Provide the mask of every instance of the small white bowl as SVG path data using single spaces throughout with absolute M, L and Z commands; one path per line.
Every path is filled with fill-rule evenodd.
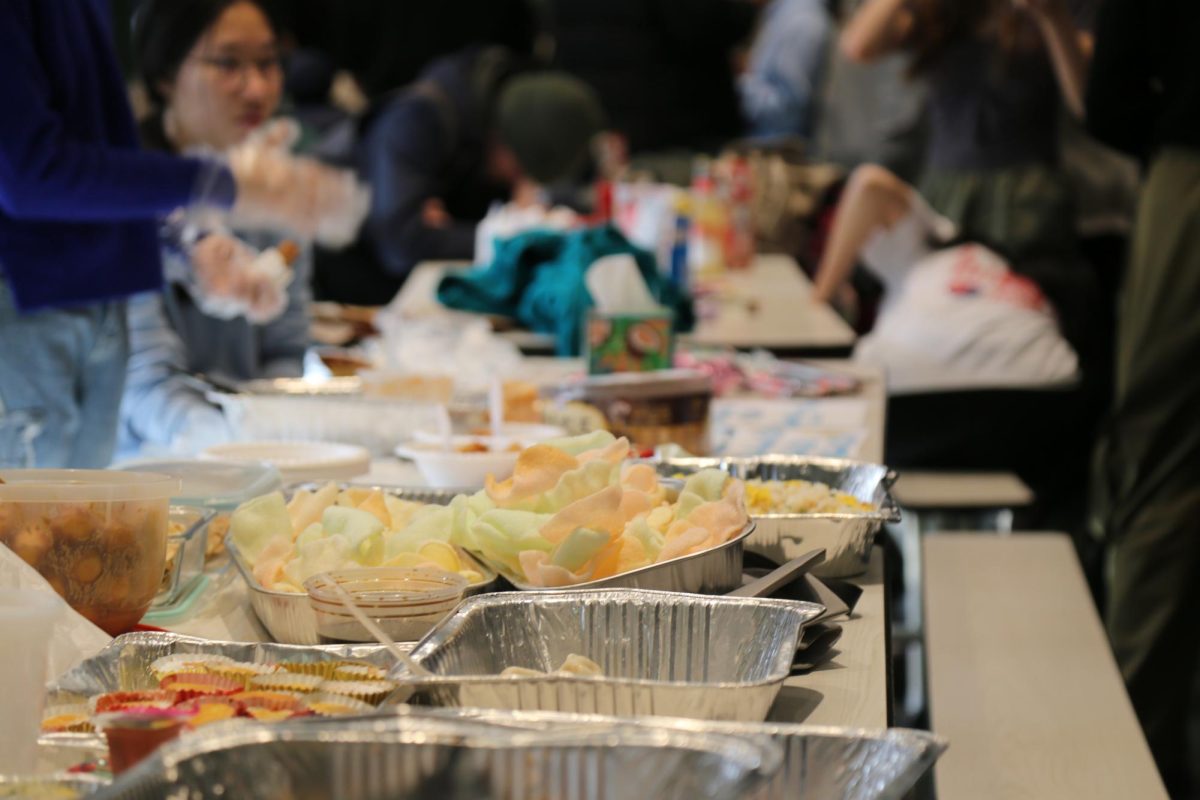
M 395 448 L 396 455 L 413 461 L 429 485 L 440 488 L 478 489 L 484 486 L 487 475 L 491 474 L 497 480 L 503 480 L 511 476 L 519 454 L 518 450 L 504 450 L 484 452 L 460 452 L 456 450 L 442 450 L 440 445 L 415 442 Z M 480 437 L 461 437 L 465 442 L 480 441 Z
M 543 424 L 507 422 L 500 427 L 500 437 L 493 437 L 489 428 L 479 427 L 476 434 L 456 434 L 451 438 L 454 446 L 475 442 L 483 443 L 492 449 L 503 449 L 514 442 L 526 446 L 567 436 L 566 430 L 559 426 Z M 415 443 L 441 445 L 442 437 L 438 432 L 425 429 L 417 429 L 412 434 Z

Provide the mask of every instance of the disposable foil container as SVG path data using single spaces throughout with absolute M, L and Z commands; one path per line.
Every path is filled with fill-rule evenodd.
M 827 485 L 874 506 L 877 510 L 870 512 L 775 514 L 754 514 L 756 528 L 746 541 L 745 549 L 782 563 L 818 548 L 826 549 L 826 560 L 812 572 L 823 577 L 849 577 L 865 571 L 876 534 L 885 522 L 898 522 L 901 514 L 889 491 L 896 475 L 883 465 L 839 459 L 781 455 L 764 455 L 744 458 L 690 458 L 668 459 L 655 462 L 656 470 L 664 477 L 687 475 L 705 468 L 718 468 L 744 480 L 803 480 Z
M 96 796 L 105 800 L 157 800 L 161 798 L 338 798 L 342 800 L 445 800 L 487 798 L 510 800 L 621 800 L 652 797 L 667 800 L 732 800 L 753 796 L 778 770 L 780 748 L 768 739 L 691 731 L 656 730 L 615 724 L 587 731 L 515 732 L 460 719 L 397 717 L 372 719 L 214 725 L 170 743 Z
M 315 645 L 320 643 L 317 628 L 317 621 L 306 594 L 271 590 L 261 585 L 230 536 L 226 536 L 226 548 L 236 568 L 247 587 L 252 607 L 256 615 L 273 639 L 279 642 L 303 645 Z M 389 495 L 408 501 L 437 505 L 447 505 L 457 492 L 437 489 L 385 487 L 366 487 L 357 485 L 353 488 L 377 488 Z M 483 576 L 482 582 L 468 586 L 466 591 L 468 595 L 491 591 L 495 588 L 496 578 L 495 572 L 468 553 L 466 559 L 472 568 Z M 290 492 L 318 488 L 323 484 L 301 484 L 290 488 Z M 349 488 L 351 484 L 339 484 L 341 489 Z
M 725 594 L 742 586 L 744 547 L 755 528 L 755 522 L 751 521 L 733 538 L 715 547 L 607 577 L 571 585 L 571 589 L 597 589 L 602 588 L 668 591 L 698 594 Z M 496 565 L 495 570 L 517 589 L 524 591 L 553 591 L 556 587 L 545 587 L 528 584 Z
M 946 740 L 924 731 L 896 728 L 881 730 L 771 723 L 739 723 L 660 718 L 644 718 L 636 720 L 617 720 L 616 724 L 630 724 L 645 728 L 712 733 L 743 736 L 767 736 L 781 746 L 783 760 L 779 771 L 766 787 L 751 796 L 765 800 L 901 800 L 947 748 Z M 423 716 L 453 714 L 500 727 L 544 731 L 577 731 L 602 730 L 615 723 L 611 718 L 587 715 L 546 712 L 519 712 L 476 709 L 422 709 L 400 706 L 395 713 Z
M 89 797 L 105 786 L 106 781 L 98 777 L 63 773 L 63 774 L 31 776 L 0 776 L 0 798 L 20 798 L 24 800 L 69 800 L 73 798 Z
M 620 716 L 656 715 L 747 721 L 763 721 L 791 668 L 802 626 L 824 611 L 820 605 L 788 601 L 719 597 L 633 590 L 568 591 L 527 594 L 491 594 L 469 598 L 415 647 L 413 657 L 436 676 L 414 680 L 399 668 L 392 676 L 427 694 L 435 705 L 593 713 Z M 525 667 L 550 674 L 571 654 L 584 655 L 600 665 L 603 677 L 560 675 L 499 677 L 507 666 Z M 393 699 L 406 700 L 412 693 L 400 692 Z
M 351 645 L 301 646 L 266 643 L 243 643 L 215 641 L 166 632 L 136 632 L 120 636 L 94 656 L 83 661 L 48 685 L 46 707 L 82 702 L 95 695 L 113 691 L 156 689 L 158 685 L 150 670 L 150 665 L 160 657 L 180 653 L 228 656 L 237 661 L 256 663 L 296 662 L 301 663 L 353 660 L 374 664 L 383 668 L 391 668 L 396 661 L 384 646 L 376 644 Z M 41 737 L 42 742 L 85 745 L 91 734 L 48 734 Z

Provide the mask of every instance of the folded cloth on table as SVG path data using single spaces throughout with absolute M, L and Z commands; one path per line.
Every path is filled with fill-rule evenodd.
M 633 257 L 648 288 L 660 303 L 674 311 L 676 331 L 689 331 L 695 322 L 691 298 L 681 292 L 661 275 L 653 255 L 632 245 L 612 226 L 601 226 L 562 232 L 540 230 L 527 232 L 497 243 L 492 263 L 463 272 L 447 274 L 438 287 L 437 300 L 447 307 L 467 311 L 513 317 L 531 330 L 555 335 L 557 355 L 576 356 L 582 349 L 582 323 L 584 312 L 594 304 L 584 282 L 585 272 L 600 257 L 626 253 Z

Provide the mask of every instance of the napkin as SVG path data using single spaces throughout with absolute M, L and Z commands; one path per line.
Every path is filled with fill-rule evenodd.
M 667 311 L 653 297 L 634 258 L 627 253 L 602 256 L 591 263 L 584 276 L 586 288 L 591 295 L 596 311 L 606 314 L 647 314 Z
M 20 589 L 30 593 L 45 593 L 51 595 L 61 606 L 50 640 L 47 669 L 47 675 L 57 677 L 84 659 L 90 657 L 113 641 L 110 636 L 68 606 L 43 577 L 6 546 L 0 545 L 0 589 Z

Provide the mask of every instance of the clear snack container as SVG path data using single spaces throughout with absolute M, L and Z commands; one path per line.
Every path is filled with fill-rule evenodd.
M 647 372 L 633 372 L 594 376 L 562 387 L 557 398 L 560 404 L 581 403 L 594 408 L 604 417 L 608 429 L 618 436 L 627 436 L 638 450 L 652 450 L 658 445 L 676 443 L 692 453 L 705 454 L 709 452 L 709 414 L 713 393 L 711 379 L 702 372 L 682 368 Z
M 120 469 L 150 472 L 173 476 L 183 483 L 172 499 L 173 504 L 212 510 L 216 514 L 206 527 L 207 535 L 201 548 L 207 556 L 215 556 L 224 550 L 224 537 L 229 525 L 231 512 L 246 501 L 281 489 L 283 484 L 279 471 L 271 464 L 225 461 L 175 460 L 131 462 Z
M 217 512 L 197 506 L 171 505 L 168 512 L 169 518 L 166 564 L 160 589 L 152 604 L 152 608 L 157 611 L 174 606 L 190 592 L 203 575 L 205 566 L 208 527 Z
M 469 582 L 459 574 L 440 570 L 409 568 L 376 567 L 370 568 L 336 570 L 314 576 L 305 582 L 311 606 L 316 616 L 318 635 L 323 643 L 374 642 L 375 638 L 345 607 L 339 594 L 332 584 L 337 583 L 350 595 L 356 605 L 395 641 L 415 641 L 420 639 L 454 610 L 463 598 Z
M 0 540 L 38 571 L 74 609 L 113 636 L 128 631 L 138 623 L 160 590 L 166 561 L 169 498 L 180 490 L 180 480 L 164 474 L 101 470 L 0 470 Z

